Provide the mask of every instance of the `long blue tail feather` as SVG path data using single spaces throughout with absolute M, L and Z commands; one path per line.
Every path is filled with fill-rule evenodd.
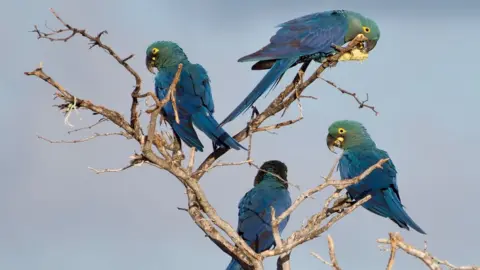
M 199 139 L 197 134 L 191 122 L 185 119 L 180 119 L 180 124 L 177 124 L 175 120 L 171 121 L 169 121 L 172 128 L 177 135 L 190 147 L 195 147 L 198 151 L 203 152 L 204 145 L 203 147 L 203 145 Z
M 423 234 L 427 233 L 417 225 L 406 212 L 403 207 L 401 203 L 391 189 L 383 190 L 383 195 L 386 203 L 390 211 L 390 219 L 399 225 L 399 226 L 408 230 L 408 226 L 409 226 L 418 232 Z
M 250 93 L 220 124 L 220 127 L 227 123 L 233 120 L 252 106 L 258 98 L 268 90 L 279 79 L 288 69 L 294 63 L 299 59 L 297 58 L 290 58 L 286 59 L 277 60 L 267 73 Z
M 223 128 L 219 126 L 218 122 L 213 118 L 208 111 L 204 109 L 199 112 L 192 115 L 192 119 L 194 124 L 201 130 L 214 142 L 218 145 L 222 145 L 238 150 L 243 149 L 248 150 L 244 147 L 228 134 Z

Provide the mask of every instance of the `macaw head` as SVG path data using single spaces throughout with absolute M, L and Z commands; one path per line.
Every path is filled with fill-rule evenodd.
M 326 139 L 327 145 L 330 151 L 334 152 L 334 148 L 337 147 L 344 150 L 348 149 L 354 146 L 362 145 L 366 144 L 375 145 L 367 131 L 365 127 L 360 123 L 356 121 L 348 120 L 340 120 L 332 123 L 328 129 L 328 134 Z
M 254 180 L 254 186 L 255 186 L 261 182 L 264 178 L 270 172 L 274 174 L 274 177 L 276 177 L 278 181 L 284 184 L 285 188 L 288 188 L 288 182 L 284 182 L 287 181 L 287 177 L 288 169 L 286 165 L 282 162 L 278 160 L 269 160 L 271 161 L 266 161 L 260 168 Z M 283 179 L 278 179 L 276 175 L 280 176 Z
M 181 47 L 177 44 L 173 42 L 169 41 L 156 41 L 149 46 L 146 51 L 146 58 L 145 63 L 148 70 L 152 73 L 154 73 L 154 68 L 160 69 L 164 67 L 177 66 L 184 61 L 188 59 Z
M 376 22 L 371 19 L 360 14 L 355 12 L 349 11 L 345 11 L 347 15 L 348 21 L 348 30 L 345 38 L 345 42 L 348 42 L 352 40 L 359 34 L 363 34 L 369 40 L 364 42 L 363 46 L 366 53 L 367 53 L 374 49 L 377 43 L 380 38 L 380 30 Z

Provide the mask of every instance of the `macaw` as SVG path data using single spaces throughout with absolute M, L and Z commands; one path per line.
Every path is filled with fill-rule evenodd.
M 246 193 L 240 201 L 238 207 L 238 225 L 237 232 L 255 252 L 259 253 L 268 249 L 275 245 L 271 224 L 271 207 L 275 208 L 275 215 L 278 216 L 290 207 L 292 203 L 288 187 L 287 176 L 288 168 L 283 162 L 276 160 L 271 160 L 264 163 L 254 179 L 254 187 Z M 236 260 L 232 259 L 226 269 L 229 270 L 238 270 L 243 269 Z M 279 231 L 281 234 L 288 222 L 290 216 L 287 216 L 279 225 Z
M 359 34 L 363 34 L 369 40 L 362 44 L 362 51 L 369 52 L 374 49 L 380 37 L 380 31 L 378 25 L 373 20 L 353 11 L 341 10 L 333 10 L 306 15 L 289 21 L 276 26 L 281 28 L 270 39 L 270 43 L 258 51 L 240 58 L 238 62 L 254 61 L 258 61 L 252 66 L 252 70 L 270 69 L 267 73 L 250 93 L 221 123 L 221 126 L 233 120 L 253 105 L 256 100 L 270 88 L 274 88 L 288 69 L 300 63 L 305 63 L 307 68 L 309 63 L 313 60 L 321 63 L 328 56 L 335 54 L 337 51 L 332 45 L 336 45 L 341 46 L 351 41 Z
M 202 152 L 204 147 L 199 139 L 193 126 L 194 125 L 207 135 L 212 140 L 214 148 L 221 147 L 232 148 L 237 150 L 246 148 L 241 145 L 234 139 L 222 128 L 218 124 L 213 116 L 214 110 L 214 103 L 211 90 L 209 77 L 205 69 L 199 64 L 192 64 L 188 59 L 182 48 L 178 44 L 168 41 L 158 41 L 151 44 L 146 51 L 146 65 L 148 70 L 154 74 L 154 67 L 157 71 L 155 78 L 155 91 L 158 98 L 162 99 L 166 97 L 169 88 L 178 69 L 178 65 L 182 62 L 183 66 L 175 95 L 179 119 L 179 123 L 176 122 L 173 105 L 169 101 L 161 110 L 162 115 L 171 126 L 177 139 L 181 139 L 190 147 L 195 147 L 196 150 Z
M 370 194 L 373 197 L 362 205 L 362 206 L 369 211 L 380 216 L 390 219 L 400 227 L 407 230 L 411 227 L 419 233 L 426 234 L 424 230 L 420 228 L 406 212 L 402 204 L 397 183 L 397 172 L 394 164 L 391 159 L 382 165 L 382 169 L 375 169 L 367 176 L 359 182 L 346 188 L 349 197 L 355 201 L 359 200 Z M 338 165 L 341 179 L 351 179 L 358 176 L 375 164 L 381 159 L 390 158 L 386 151 L 378 148 L 363 125 L 357 121 L 345 120 L 333 122 L 328 129 L 328 134 L 326 139 L 328 147 L 333 153 L 335 146 L 344 150 Z

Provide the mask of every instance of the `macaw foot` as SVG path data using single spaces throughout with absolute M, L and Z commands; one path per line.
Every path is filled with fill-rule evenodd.
M 212 145 L 213 151 L 215 151 L 222 146 L 215 141 L 212 141 Z
M 176 150 L 178 151 L 175 151 L 172 157 L 173 159 L 173 163 L 180 165 L 181 161 L 185 159 L 185 156 L 181 150 Z
M 251 120 L 252 120 L 261 113 L 258 111 L 258 109 L 254 106 L 252 106 L 252 111 Z
M 250 120 L 248 123 L 246 129 L 247 127 L 247 134 L 251 134 L 250 133 L 251 124 L 253 120 L 256 116 L 260 115 L 259 111 L 258 110 L 255 106 L 252 105 L 252 112 Z
M 163 124 L 167 125 L 167 118 L 162 114 L 160 114 L 159 125 L 160 126 Z
M 330 207 L 327 211 L 327 216 L 328 216 L 334 213 L 340 213 L 342 212 L 347 208 L 353 205 L 356 202 L 347 194 L 345 194 L 335 201 L 331 208 Z

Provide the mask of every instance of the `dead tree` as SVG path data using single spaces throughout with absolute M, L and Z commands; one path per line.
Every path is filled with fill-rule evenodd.
M 38 137 L 51 143 L 81 143 L 103 136 L 121 136 L 138 142 L 142 153 L 133 153 L 128 165 L 118 169 L 90 169 L 96 173 L 119 172 L 135 166 L 150 165 L 169 172 L 184 185 L 188 201 L 188 208 L 184 209 L 203 232 L 222 250 L 237 260 L 247 269 L 263 269 L 263 260 L 267 257 L 278 256 L 278 269 L 290 269 L 290 253 L 295 247 L 320 236 L 341 219 L 356 209 L 371 196 L 355 202 L 348 201 L 341 193 L 347 186 L 360 181 L 375 169 L 379 169 L 387 159 L 381 160 L 360 175 L 350 180 L 333 180 L 332 176 L 336 162 L 323 183 L 302 193 L 287 211 L 279 215 L 272 215 L 272 225 L 276 244 L 275 248 L 257 253 L 241 238 L 234 228 L 217 214 L 214 207 L 210 204 L 200 184 L 200 180 L 208 171 L 220 166 L 248 164 L 259 168 L 251 158 L 252 147 L 251 140 L 254 133 L 279 129 L 285 126 L 294 124 L 303 119 L 300 100 L 311 97 L 302 95 L 306 88 L 319 78 L 334 86 L 337 90 L 354 98 L 360 108 L 367 108 L 377 114 L 375 108 L 364 101 L 360 100 L 355 93 L 347 91 L 320 77 L 323 71 L 336 65 L 339 60 L 352 58 L 356 47 L 367 39 L 362 35 L 358 36 L 344 48 L 335 47 L 340 51 L 335 55 L 328 57 L 308 78 L 304 79 L 307 65 L 303 65 L 299 70 L 294 80 L 260 113 L 254 114 L 247 126 L 233 137 L 238 141 L 249 139 L 248 153 L 245 161 L 230 163 L 220 163 L 216 161 L 229 150 L 220 147 L 208 155 L 198 168 L 194 168 L 195 150 L 191 149 L 187 160 L 175 137 L 168 133 L 156 131 L 156 126 L 159 121 L 160 109 L 168 102 L 172 102 L 175 108 L 175 95 L 176 87 L 182 67 L 181 63 L 169 89 L 169 93 L 165 99 L 159 100 L 153 92 L 141 93 L 141 78 L 128 62 L 134 55 L 121 58 L 111 47 L 101 40 L 106 31 L 93 35 L 83 29 L 73 27 L 62 19 L 55 11 L 50 10 L 63 27 L 58 30 L 41 31 L 36 25 L 33 31 L 41 39 L 66 42 L 78 35 L 90 41 L 90 49 L 99 47 L 113 57 L 135 79 L 135 86 L 131 94 L 132 102 L 128 119 L 116 111 L 73 94 L 52 76 L 46 73 L 42 65 L 24 75 L 38 77 L 55 88 L 55 96 L 64 102 L 57 106 L 66 113 L 66 122 L 72 110 L 81 109 L 88 110 L 102 117 L 96 123 L 86 128 L 91 128 L 108 121 L 116 125 L 120 131 L 108 133 L 95 133 L 89 137 L 72 141 L 53 141 L 40 136 Z M 306 223 L 288 237 L 281 238 L 278 232 L 278 224 L 289 215 L 304 201 L 327 187 L 334 187 L 335 191 L 325 201 L 321 210 L 310 217 Z M 418 257 L 431 269 L 440 269 L 441 263 L 453 269 L 480 269 L 476 267 L 456 267 L 445 261 L 441 261 L 424 251 L 419 250 L 405 243 L 398 234 L 391 234 L 389 240 L 377 240 L 381 243 L 391 245 L 391 255 L 388 265 L 388 270 L 393 265 L 395 253 L 399 248 L 411 255 Z M 261 126 L 265 120 L 288 109 L 296 101 L 301 114 L 298 118 L 267 126 Z M 140 124 L 139 101 L 148 98 L 153 99 L 155 104 L 145 112 L 149 115 L 148 125 L 145 130 Z M 335 258 L 333 239 L 328 236 L 331 262 L 323 261 L 335 269 L 340 269 L 339 263 Z

